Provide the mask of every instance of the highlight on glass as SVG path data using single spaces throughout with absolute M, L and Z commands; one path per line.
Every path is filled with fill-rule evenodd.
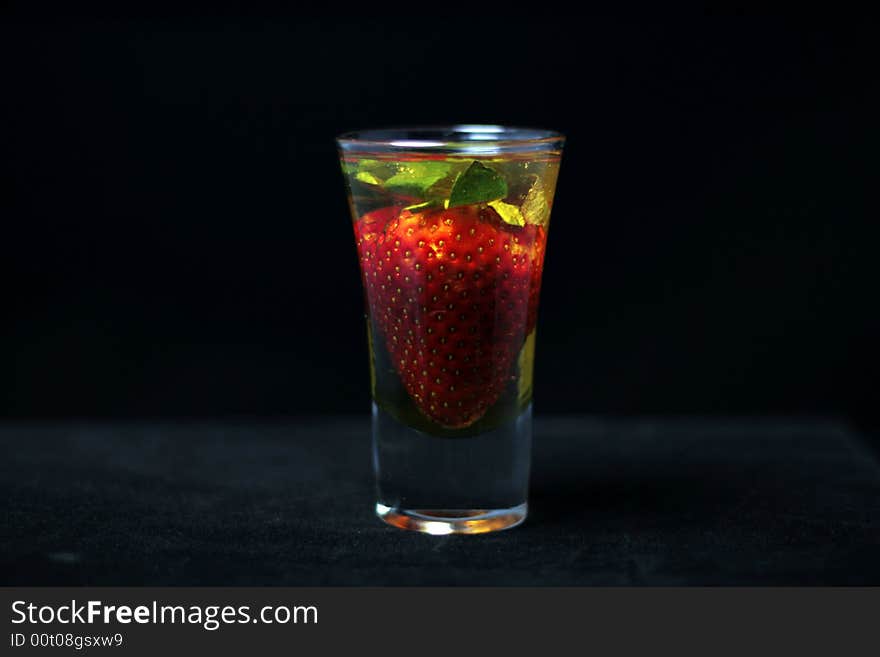
M 446 127 L 386 129 L 347 133 L 337 139 L 351 212 L 365 298 L 373 406 L 373 445 L 377 487 L 376 513 L 390 525 L 435 534 L 478 533 L 514 527 L 526 518 L 532 430 L 532 394 L 537 312 L 549 224 L 564 138 L 553 131 L 486 125 L 461 125 Z

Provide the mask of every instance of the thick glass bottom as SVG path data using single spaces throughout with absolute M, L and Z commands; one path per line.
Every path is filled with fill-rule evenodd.
M 453 438 L 430 435 L 403 424 L 374 404 L 373 409 L 373 449 L 377 486 L 377 515 L 387 523 L 396 527 L 435 534 L 480 533 L 505 529 L 521 523 L 526 518 L 532 427 L 531 405 L 505 422 L 485 432 L 460 438 Z
M 504 530 L 520 525 L 527 516 L 528 507 L 527 503 L 504 509 L 479 510 L 469 509 L 435 510 L 411 510 L 390 508 L 380 503 L 376 503 L 376 515 L 387 523 L 398 528 L 422 532 L 434 535 L 461 534 L 476 534 Z

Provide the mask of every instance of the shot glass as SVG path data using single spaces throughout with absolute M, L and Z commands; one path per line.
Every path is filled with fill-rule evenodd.
M 368 130 L 341 135 L 337 140 L 350 205 L 364 292 L 371 371 L 373 452 L 377 487 L 376 515 L 393 526 L 435 534 L 479 533 L 511 528 L 526 519 L 532 432 L 532 395 L 536 320 L 549 221 L 565 137 L 553 131 L 488 125 Z

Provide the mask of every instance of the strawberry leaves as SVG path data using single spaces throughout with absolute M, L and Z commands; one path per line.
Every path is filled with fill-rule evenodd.
M 493 208 L 498 214 L 501 219 L 508 224 L 516 226 L 524 226 L 526 222 L 522 212 L 518 206 L 500 201 L 493 201 L 488 203 L 489 207 Z
M 434 160 L 395 162 L 384 160 L 364 159 L 356 162 L 343 162 L 343 169 L 350 178 L 353 188 L 360 185 L 367 193 L 378 194 L 395 199 L 408 210 L 421 211 L 444 208 L 449 209 L 473 205 L 486 205 L 492 208 L 501 220 L 511 226 L 522 227 L 528 224 L 546 226 L 550 210 L 540 179 L 536 176 L 515 177 L 512 188 L 500 171 L 474 159 L 468 164 L 459 160 Z
M 412 162 L 401 165 L 400 170 L 383 182 L 385 188 L 393 191 L 420 196 L 424 196 L 432 186 L 446 177 L 450 170 L 451 166 L 448 162 L 431 161 Z
M 504 198 L 508 192 L 508 186 L 503 177 L 495 170 L 474 160 L 469 167 L 456 178 L 449 196 L 448 207 L 450 208 L 493 201 Z

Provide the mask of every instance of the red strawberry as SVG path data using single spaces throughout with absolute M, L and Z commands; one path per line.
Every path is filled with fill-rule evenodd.
M 370 314 L 381 331 L 394 366 L 411 398 L 427 417 L 447 428 L 463 428 L 475 422 L 496 402 L 514 374 L 515 361 L 526 336 L 534 328 L 545 242 L 545 229 L 532 225 L 520 227 L 505 224 L 493 209 L 468 206 L 445 210 L 432 210 L 416 213 L 396 208 L 384 208 L 362 216 L 355 228 Z

